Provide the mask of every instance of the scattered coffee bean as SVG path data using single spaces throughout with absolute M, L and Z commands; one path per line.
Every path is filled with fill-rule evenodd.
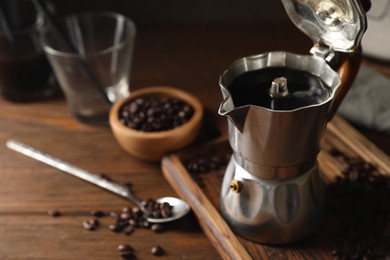
M 334 249 L 331 253 L 333 257 L 334 255 L 334 257 L 342 255 L 339 251 L 335 250 Z
M 134 218 L 137 219 L 141 217 L 142 216 L 142 212 L 140 208 L 136 207 L 132 208 L 132 213 Z
M 389 259 L 389 254 L 388 239 L 386 232 L 390 218 L 390 178 L 380 174 L 375 165 L 366 162 L 360 158 L 350 158 L 337 150 L 332 150 L 331 154 L 336 158 L 341 159 L 345 166 L 342 172 L 342 177 L 337 178 L 333 183 L 329 184 L 328 188 L 330 210 L 336 219 L 339 226 L 333 229 L 338 230 L 334 235 L 339 242 L 338 248 L 334 249 L 331 253 L 335 259 Z
M 82 226 L 83 224 L 84 229 L 91 231 L 94 231 L 96 229 L 92 224 L 87 221 L 83 221 Z
M 87 230 L 93 231 L 97 229 L 100 225 L 99 221 L 97 219 L 93 218 L 93 219 L 86 220 L 82 223 L 84 228 Z
M 133 247 L 128 244 L 122 244 L 118 246 L 118 250 L 119 254 L 122 258 L 128 259 L 129 258 L 133 258 L 134 256 L 134 251 Z
M 115 222 L 117 223 L 111 224 L 107 227 L 112 231 L 118 233 L 122 231 L 125 227 L 125 225 L 119 222 Z
M 136 228 L 140 227 L 139 222 L 138 221 L 134 219 L 130 219 L 128 222 L 128 224 Z
M 139 226 L 143 227 L 144 228 L 149 228 L 151 227 L 151 223 L 149 222 L 145 219 L 141 219 L 139 222 Z
M 124 234 L 127 235 L 131 235 L 129 234 L 133 233 L 134 229 L 134 227 L 130 225 L 128 226 L 124 229 Z
M 55 217 L 61 216 L 61 212 L 57 210 L 49 210 L 48 213 L 50 216 Z
M 225 168 L 229 159 L 230 159 L 230 153 L 227 154 L 217 155 L 210 156 L 212 157 L 207 157 L 189 158 L 183 161 L 184 164 L 188 172 L 192 174 L 197 173 L 204 173 L 208 172 L 222 168 Z
M 333 149 L 329 150 L 329 154 L 333 156 L 334 157 L 344 157 L 345 155 L 337 149 L 335 148 L 331 148 Z
M 224 170 L 231 156 L 231 150 L 222 151 L 218 150 L 218 154 L 213 155 L 205 157 L 204 156 L 196 157 L 185 158 L 182 162 L 187 171 L 189 172 L 196 183 L 201 187 L 205 186 L 202 179 L 202 174 L 213 172 L 217 177 L 220 181 L 222 183 L 224 176 Z
M 130 190 L 131 190 L 132 186 L 132 183 L 128 182 L 127 182 L 123 184 L 123 186 Z
M 119 218 L 119 214 L 116 212 L 111 211 L 109 214 L 110 216 L 115 218 L 118 219 Z
M 106 174 L 101 173 L 97 174 L 97 175 L 104 179 L 108 181 L 112 181 L 112 179 L 108 176 Z
M 129 207 L 123 207 L 122 210 L 122 212 L 127 213 L 132 212 L 132 209 Z
M 153 224 L 148 221 L 147 217 L 152 215 L 153 212 L 157 212 L 160 218 L 172 216 L 172 206 L 168 203 L 160 203 L 153 199 L 149 199 L 141 202 L 141 207 L 123 207 L 119 213 L 113 211 L 108 214 L 102 211 L 94 211 L 90 212 L 94 218 L 83 221 L 83 227 L 88 230 L 92 231 L 97 229 L 100 225 L 100 224 L 97 218 L 108 215 L 114 218 L 115 222 L 108 225 L 108 229 L 116 233 L 122 232 L 128 236 L 132 234 L 135 228 L 146 228 L 156 233 L 159 233 L 165 231 L 164 225 L 158 224 Z M 123 244 L 118 247 L 119 254 L 126 259 L 134 259 L 135 257 L 133 248 L 127 244 Z M 165 252 L 160 248 L 156 247 L 155 252 L 156 255 L 161 255 Z
M 91 215 L 94 217 L 100 218 L 105 216 L 106 215 L 104 211 L 97 210 L 99 211 L 91 211 Z
M 172 97 L 161 97 L 149 96 L 151 97 L 137 98 L 133 99 L 121 107 L 118 115 L 121 122 L 126 126 L 133 129 L 146 132 L 158 132 L 172 129 L 182 125 L 188 121 L 194 115 L 194 108 L 180 99 Z
M 163 248 L 159 246 L 155 246 L 151 248 L 151 253 L 156 256 L 162 256 L 165 252 Z
M 119 217 L 120 217 L 120 219 L 127 221 L 131 218 L 132 218 L 132 212 L 130 211 L 128 212 L 122 212 Z
M 156 223 L 156 224 L 151 225 L 151 230 L 155 232 L 156 233 L 160 233 L 164 231 L 165 231 L 165 229 L 163 225 L 161 224 Z

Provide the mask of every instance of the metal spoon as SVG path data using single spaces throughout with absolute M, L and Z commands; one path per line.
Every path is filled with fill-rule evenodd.
M 13 150 L 35 159 L 77 177 L 124 197 L 130 200 L 143 210 L 142 201 L 133 194 L 130 189 L 115 183 L 97 175 L 91 173 L 61 160 L 52 156 L 39 151 L 29 146 L 15 140 L 9 140 L 6 144 L 7 147 Z M 153 223 L 162 223 L 172 221 L 181 218 L 189 212 L 190 208 L 187 203 L 180 199 L 172 197 L 164 197 L 155 200 L 160 203 L 167 202 L 172 206 L 172 216 L 165 218 L 147 218 L 147 221 Z

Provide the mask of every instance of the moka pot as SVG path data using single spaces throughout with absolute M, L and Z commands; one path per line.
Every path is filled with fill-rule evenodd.
M 288 14 L 296 25 L 313 39 L 314 45 L 309 55 L 302 55 L 281 51 L 270 52 L 242 58 L 233 63 L 221 76 L 219 82 L 223 98 L 218 113 L 228 118 L 229 141 L 233 154 L 225 173 L 221 193 L 221 212 L 226 221 L 237 234 L 254 241 L 267 244 L 284 244 L 294 242 L 310 236 L 321 226 L 326 197 L 317 159 L 326 126 L 356 75 L 360 64 L 360 42 L 366 27 L 365 13 L 358 1 L 352 0 L 282 0 Z

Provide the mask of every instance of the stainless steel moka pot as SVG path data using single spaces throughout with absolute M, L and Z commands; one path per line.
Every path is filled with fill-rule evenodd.
M 219 84 L 224 99 L 219 108 L 219 114 L 228 117 L 229 144 L 234 151 L 225 173 L 221 193 L 221 212 L 232 229 L 241 236 L 254 241 L 267 244 L 286 244 L 306 238 L 320 227 L 325 203 L 324 187 L 317 163 L 317 156 L 326 125 L 355 77 L 360 63 L 360 42 L 366 27 L 365 11 L 357 0 L 282 0 L 288 15 L 298 28 L 311 37 L 314 42 L 310 55 L 300 55 L 282 51 L 270 52 L 242 58 L 233 63 L 221 76 Z

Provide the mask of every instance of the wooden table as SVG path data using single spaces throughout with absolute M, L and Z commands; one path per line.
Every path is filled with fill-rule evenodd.
M 120 211 L 122 207 L 132 205 L 128 201 L 41 163 L 7 149 L 4 144 L 9 139 L 13 138 L 92 172 L 104 174 L 119 183 L 130 182 L 137 195 L 142 198 L 157 198 L 161 196 L 178 196 L 163 177 L 160 163 L 149 163 L 138 160 L 125 153 L 115 141 L 108 126 L 90 126 L 79 123 L 70 115 L 64 98 L 61 97 L 43 102 L 16 104 L 0 99 L 0 259 L 119 259 L 117 248 L 118 244 L 129 243 L 134 247 L 138 259 L 148 259 L 152 257 L 150 250 L 153 245 L 161 245 L 166 251 L 165 259 L 217 259 L 221 257 L 200 228 L 194 215 L 190 214 L 182 220 L 167 225 L 164 233 L 156 234 L 146 229 L 137 229 L 129 236 L 112 232 L 106 227 L 114 221 L 109 216 L 101 219 L 101 228 L 95 231 L 88 231 L 82 228 L 82 221 L 90 218 L 90 211 L 98 210 L 111 211 Z M 202 100 L 208 116 L 222 134 L 226 130 L 225 119 L 218 116 L 216 112 L 221 98 L 218 83 L 218 77 L 233 61 L 241 57 L 272 50 L 286 50 L 296 52 L 307 53 L 311 45 L 310 41 L 293 27 L 285 27 L 257 25 L 228 27 L 220 26 L 167 26 L 157 27 L 144 27 L 139 29 L 133 64 L 132 89 L 155 85 L 169 85 L 185 89 L 195 94 Z M 376 142 L 385 148 L 389 148 L 390 137 L 385 135 L 375 135 Z M 48 215 L 48 210 L 58 209 L 63 214 L 55 218 Z

